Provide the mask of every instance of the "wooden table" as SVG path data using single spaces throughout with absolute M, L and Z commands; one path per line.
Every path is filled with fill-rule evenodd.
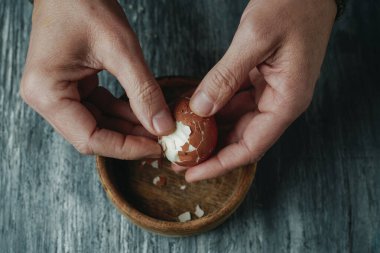
M 94 157 L 82 157 L 39 116 L 22 102 L 18 94 L 20 77 L 27 49 L 32 5 L 26 1 L 2 0 L 0 8 L 0 252 L 256 252 L 380 252 L 380 47 L 380 3 L 373 1 L 351 0 L 344 17 L 336 24 L 311 107 L 287 131 L 260 163 L 256 181 L 244 203 L 226 223 L 214 231 L 188 238 L 165 238 L 140 230 L 120 215 L 107 198 L 99 182 L 95 167 Z M 146 59 L 155 75 L 182 75 L 202 77 L 224 53 L 230 42 L 246 1 L 208 0 L 155 1 L 139 0 L 126 3 L 122 1 L 130 21 L 140 39 Z M 116 94 L 120 94 L 121 90 L 115 79 L 106 74 L 102 74 L 101 82 Z

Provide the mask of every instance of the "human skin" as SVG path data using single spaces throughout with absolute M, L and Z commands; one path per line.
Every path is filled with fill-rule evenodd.
M 47 120 L 52 126 L 80 152 L 84 154 L 95 154 L 122 159 L 137 159 L 145 157 L 160 157 L 161 148 L 154 139 L 153 135 L 163 135 L 171 133 L 175 127 L 171 114 L 166 104 L 161 90 L 145 63 L 138 41 L 122 9 L 115 0 L 35 0 L 32 21 L 32 28 L 28 53 L 21 83 L 20 92 L 22 99 Z M 108 90 L 99 86 L 97 73 L 102 70 L 107 70 L 118 79 L 129 98 L 129 103 L 115 98 Z
M 232 115 L 239 116 L 234 129 L 227 140 L 227 144 L 213 157 L 201 164 L 187 169 L 185 176 L 187 181 L 191 182 L 220 176 L 240 166 L 258 161 L 264 154 L 276 141 L 286 129 L 310 104 L 337 11 L 335 0 L 285 0 L 281 1 L 273 0 L 251 0 L 244 11 L 239 25 L 230 47 L 220 61 L 212 68 L 199 85 L 191 99 L 190 106 L 195 113 L 201 116 L 209 116 L 219 113 L 227 117 Z M 180 171 L 186 169 L 178 166 L 173 166 L 173 170 Z
M 36 0 L 33 16 L 33 23 L 29 50 L 21 85 L 21 95 L 25 101 L 44 117 L 47 121 L 83 154 L 97 154 L 124 159 L 135 159 L 160 155 L 161 150 L 157 143 L 149 139 L 152 135 L 164 135 L 173 131 L 174 125 L 160 90 L 144 61 L 138 42 L 122 10 L 116 1 L 96 0 L 67 1 L 49 0 Z M 224 56 L 204 78 L 191 99 L 191 109 L 200 116 L 208 116 L 218 114 L 231 120 L 237 120 L 236 125 L 226 142 L 226 146 L 209 160 L 186 171 L 186 180 L 190 182 L 219 176 L 241 165 L 258 161 L 288 127 L 309 105 L 324 56 L 336 13 L 335 0 L 251 0 L 246 7 L 231 45 Z M 103 88 L 98 87 L 97 73 L 104 68 L 117 77 L 130 99 L 130 105 L 115 98 Z M 173 166 L 178 171 L 187 168 Z

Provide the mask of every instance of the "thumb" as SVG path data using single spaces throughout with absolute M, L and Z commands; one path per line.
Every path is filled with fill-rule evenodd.
M 108 62 L 103 63 L 105 68 L 111 72 L 119 81 L 125 90 L 129 100 L 132 109 L 136 116 L 144 127 L 151 133 L 159 136 L 169 134 L 175 129 L 175 125 L 168 107 L 165 101 L 163 94 L 159 85 L 146 65 L 139 43 L 132 33 L 131 36 L 135 38 L 128 40 L 128 46 L 122 44 L 118 46 L 113 45 L 113 51 L 116 55 L 104 57 Z M 108 49 L 106 54 L 109 54 Z
M 262 43 L 251 43 L 255 39 L 250 30 L 247 34 L 247 30 L 243 25 L 239 27 L 229 48 L 222 58 L 208 73 L 201 82 L 190 101 L 190 108 L 197 114 L 204 117 L 213 115 L 223 107 L 227 103 L 240 87 L 247 78 L 250 72 L 258 64 L 262 62 L 264 58 L 266 50 L 265 46 L 261 47 Z

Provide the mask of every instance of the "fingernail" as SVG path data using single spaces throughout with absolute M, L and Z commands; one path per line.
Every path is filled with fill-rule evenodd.
M 200 91 L 195 94 L 190 103 L 190 106 L 193 111 L 197 114 L 201 116 L 209 116 L 213 108 L 213 102 L 209 96 L 202 91 Z
M 168 134 L 173 130 L 174 126 L 172 117 L 170 113 L 166 107 L 165 109 L 163 109 L 155 115 L 153 117 L 153 126 L 155 130 L 159 135 Z

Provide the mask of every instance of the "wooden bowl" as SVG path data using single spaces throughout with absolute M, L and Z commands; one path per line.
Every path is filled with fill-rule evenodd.
M 238 207 L 245 197 L 255 176 L 256 164 L 249 165 L 236 169 L 224 176 L 214 179 L 190 184 L 186 183 L 183 174 L 177 174 L 170 169 L 170 162 L 165 159 L 135 161 L 120 160 L 97 156 L 97 167 L 101 182 L 108 196 L 121 213 L 137 225 L 147 230 L 160 234 L 170 236 L 187 236 L 207 231 L 219 225 L 229 217 Z M 182 77 L 168 77 L 157 79 L 163 88 L 167 101 L 173 101 L 200 82 L 196 80 Z M 180 222 L 177 217 L 188 210 L 191 214 L 191 220 L 186 222 Z M 196 204 L 204 211 L 204 217 L 198 218 L 195 214 Z M 157 185 L 152 182 L 158 175 L 162 180 Z M 220 132 L 221 138 L 226 133 Z

